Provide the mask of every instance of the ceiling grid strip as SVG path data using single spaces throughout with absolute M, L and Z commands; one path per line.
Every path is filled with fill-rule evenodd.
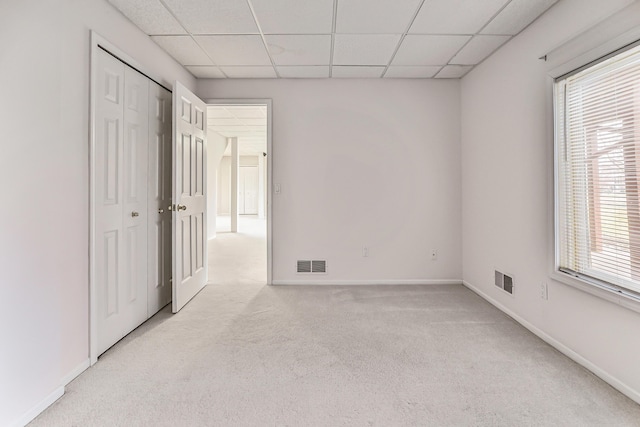
M 410 29 L 419 13 L 425 2 L 425 0 L 422 0 L 418 6 L 414 14 L 407 27 L 402 35 L 387 64 L 386 65 L 381 77 L 384 78 L 388 70 L 403 42 Z
M 333 5 L 332 25 L 331 34 L 331 45 L 330 49 L 329 68 L 329 78 L 331 78 L 333 74 L 333 60 L 335 45 L 336 22 L 337 20 L 338 0 L 334 0 Z
M 158 0 L 160 3 L 185 31 L 194 42 L 203 52 L 209 59 L 213 65 L 213 66 L 217 67 L 220 72 L 227 78 L 227 76 L 222 69 L 221 70 L 213 59 L 208 53 L 198 42 L 194 36 L 186 27 L 183 23 L 167 5 L 164 0 Z M 182 65 L 187 65 L 186 63 Z
M 483 29 L 487 27 L 513 0 L 509 0 L 495 13 L 484 24 L 476 33 L 471 35 L 471 37 L 467 42 L 463 44 L 457 52 L 447 61 L 447 65 L 459 65 L 457 64 L 449 64 L 453 58 L 454 58 L 472 41 L 475 36 L 480 35 Z M 436 77 L 447 67 L 445 66 L 433 76 Z M 499 49 L 500 45 L 490 53 L 487 57 L 491 55 L 495 50 Z M 466 72 L 460 76 L 460 78 L 467 74 L 471 69 Z M 514 36 L 512 36 L 504 43 L 506 43 Z M 473 64 L 472 68 L 480 64 Z M 487 34 L 481 34 L 483 35 L 489 35 Z M 480 63 L 484 61 L 483 59 Z
M 256 14 L 251 0 L 246 0 L 254 20 L 257 27 L 265 49 L 267 54 L 275 73 L 276 78 L 280 78 L 279 72 L 277 68 L 274 60 L 268 47 L 266 39 Z
M 198 78 L 232 78 L 238 69 L 238 77 L 253 78 L 336 78 L 343 77 L 366 78 L 461 78 L 488 58 L 552 7 L 559 0 L 488 0 L 482 3 L 475 0 L 413 0 L 396 4 L 396 0 L 380 0 L 370 3 L 366 0 L 306 0 L 140 0 L 133 5 L 129 0 L 107 0 Z M 260 36 L 260 43 L 256 37 L 249 43 L 248 36 Z M 274 51 L 274 44 L 284 44 Z

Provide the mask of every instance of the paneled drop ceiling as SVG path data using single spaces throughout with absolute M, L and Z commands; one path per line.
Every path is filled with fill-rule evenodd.
M 209 105 L 207 108 L 207 121 L 208 129 L 217 133 L 225 137 L 238 137 L 240 150 L 240 155 L 260 155 L 267 150 L 267 107 L 264 105 Z M 230 155 L 230 146 L 228 146 L 225 154 Z
M 460 78 L 528 25 L 559 0 L 108 0 L 195 76 L 203 78 Z

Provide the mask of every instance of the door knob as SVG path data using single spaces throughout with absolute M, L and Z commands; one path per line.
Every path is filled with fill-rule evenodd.
M 178 205 L 177 208 L 178 211 L 183 211 L 187 209 L 186 205 Z
M 134 217 L 138 217 L 139 215 L 139 213 L 135 211 L 133 211 L 132 213 L 131 211 L 131 216 Z

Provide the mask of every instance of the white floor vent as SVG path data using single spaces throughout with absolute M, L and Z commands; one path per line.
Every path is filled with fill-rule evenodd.
M 296 269 L 297 273 L 326 273 L 326 260 L 298 260 Z
M 512 277 L 505 274 L 496 270 L 495 271 L 495 285 L 510 294 L 513 294 L 513 290 L 514 286 L 513 279 Z

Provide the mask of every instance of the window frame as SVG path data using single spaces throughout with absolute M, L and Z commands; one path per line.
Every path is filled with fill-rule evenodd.
M 551 187 L 552 201 L 552 217 L 551 256 L 552 260 L 551 264 L 550 278 L 579 289 L 588 293 L 623 306 L 640 313 L 640 293 L 606 281 L 583 274 L 560 268 L 560 208 L 561 210 L 559 191 L 560 181 L 559 177 L 560 171 L 559 159 L 561 155 L 558 134 L 559 126 L 558 122 L 559 118 L 556 106 L 557 92 L 557 87 L 556 83 L 582 71 L 590 68 L 608 59 L 640 45 L 640 39 L 595 59 L 573 70 L 558 76 L 549 75 L 547 80 L 549 89 L 552 120 L 550 139 L 553 148 L 552 152 L 553 178 Z M 591 234 L 584 237 L 591 240 Z M 601 271 L 598 275 L 606 277 Z

